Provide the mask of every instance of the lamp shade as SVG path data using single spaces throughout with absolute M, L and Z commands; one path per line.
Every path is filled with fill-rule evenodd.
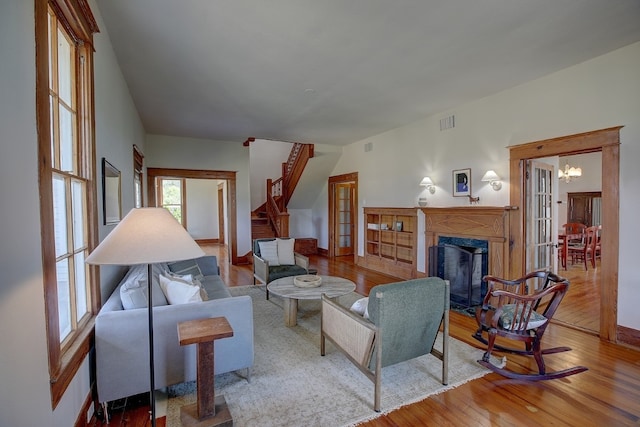
M 481 181 L 485 182 L 498 181 L 501 179 L 500 178 L 494 170 L 488 170 L 483 176 L 481 179 Z
M 433 185 L 433 183 L 430 177 L 426 176 L 421 180 L 420 185 L 422 186 L 426 186 Z
M 188 233 L 166 208 L 135 208 L 130 211 L 95 249 L 86 259 L 87 264 L 108 265 L 132 265 L 176 261 L 201 257 L 205 255 L 202 250 Z

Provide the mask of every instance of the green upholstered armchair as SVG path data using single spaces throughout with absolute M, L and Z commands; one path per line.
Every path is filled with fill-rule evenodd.
M 291 254 L 281 254 L 280 261 L 287 260 L 287 261 L 274 263 L 269 261 L 269 256 L 261 253 L 261 242 L 268 243 L 277 241 L 277 238 L 264 238 L 260 239 L 255 239 L 253 243 L 253 253 L 254 285 L 257 280 L 266 285 L 272 281 L 284 277 L 308 274 L 309 262 L 308 257 L 293 251 L 293 245 L 296 239 L 288 238 L 278 238 L 283 241 L 289 241 L 290 244 L 285 246 L 290 246 Z M 267 289 L 266 294 L 267 299 L 270 297 Z M 284 247 L 281 244 L 280 248 Z
M 322 302 L 321 355 L 325 354 L 327 339 L 349 358 L 374 384 L 374 410 L 380 412 L 381 368 L 431 353 L 442 361 L 442 384 L 448 384 L 449 306 L 449 282 L 436 277 L 431 277 L 377 286 L 371 289 L 368 304 L 369 320 L 323 296 Z M 442 350 L 434 348 L 435 339 L 442 324 Z

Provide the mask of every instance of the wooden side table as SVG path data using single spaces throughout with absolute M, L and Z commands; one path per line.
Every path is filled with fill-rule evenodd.
M 233 330 L 225 317 L 215 317 L 182 322 L 178 324 L 178 336 L 180 345 L 197 344 L 197 403 L 183 406 L 181 410 L 181 421 L 183 426 L 195 427 L 232 426 L 233 420 L 223 395 L 215 397 L 214 382 L 214 341 L 218 339 L 233 337 Z

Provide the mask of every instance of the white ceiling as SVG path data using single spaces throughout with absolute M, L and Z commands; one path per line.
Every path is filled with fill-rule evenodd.
M 341 145 L 357 141 L 571 66 L 640 40 L 640 0 L 215 0 L 96 0 L 113 44 L 120 65 L 147 133 L 242 142 L 249 137 Z

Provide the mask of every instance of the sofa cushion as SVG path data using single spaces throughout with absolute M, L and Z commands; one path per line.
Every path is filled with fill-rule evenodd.
M 132 266 L 129 270 L 121 282 L 120 291 L 120 298 L 123 309 L 127 310 L 129 309 L 146 308 L 148 299 L 147 286 L 147 266 L 146 264 Z M 167 305 L 168 303 L 159 285 L 158 278 L 159 274 L 163 271 L 164 264 L 154 264 L 152 267 L 152 274 L 154 277 L 152 292 L 153 306 L 158 306 Z
M 521 327 L 518 320 L 522 313 L 523 308 L 521 305 L 518 309 L 518 313 L 516 315 L 516 304 L 506 304 L 502 307 L 503 310 L 499 318 L 499 325 L 506 329 L 514 328 L 515 329 L 520 329 Z M 526 330 L 535 329 L 545 324 L 548 320 L 547 318 L 535 311 L 533 311 L 525 328 Z M 528 312 L 524 315 L 528 314 Z
M 275 240 L 268 241 L 262 241 L 258 242 L 260 249 L 260 255 L 264 260 L 268 262 L 269 266 L 276 266 L 280 265 L 279 261 L 278 252 L 278 242 Z
M 279 238 L 276 240 L 277 244 L 277 251 L 278 261 L 280 265 L 295 265 L 295 261 L 294 250 L 295 239 L 292 238 L 284 239 Z
M 178 304 L 182 304 L 196 302 L 202 302 L 202 298 L 200 292 L 200 288 L 199 284 L 191 283 L 186 280 L 176 277 L 160 275 L 160 285 L 168 302 L 173 305 Z
M 191 274 L 195 278 L 199 280 L 203 277 L 202 271 L 201 271 L 197 262 L 195 259 L 187 259 L 189 260 L 178 261 L 167 264 L 168 269 L 172 272 L 181 275 L 186 275 Z
M 141 308 L 146 308 L 148 304 L 148 292 L 147 281 L 146 278 L 127 282 L 120 287 L 120 297 L 122 305 L 125 310 Z M 157 283 L 154 283 L 153 294 L 152 292 L 153 306 L 158 306 L 167 305 L 167 301 L 161 289 Z
M 269 267 L 269 282 L 285 277 L 307 274 L 307 270 L 297 265 L 288 265 L 286 266 L 281 266 Z
M 165 275 L 171 278 L 176 278 L 183 281 L 187 282 L 187 283 L 198 287 L 200 290 L 201 301 L 205 301 L 209 300 L 209 298 L 206 290 L 202 284 L 200 280 L 196 279 L 190 274 L 185 275 L 181 275 L 168 271 Z
M 367 319 L 369 318 L 368 309 L 368 303 L 369 299 L 368 297 L 364 297 L 355 301 L 350 308 L 351 311 Z
M 208 300 L 211 300 L 231 297 L 229 289 L 220 277 L 221 276 L 214 275 L 212 276 L 205 276 L 201 281 L 202 286 L 206 292 Z

